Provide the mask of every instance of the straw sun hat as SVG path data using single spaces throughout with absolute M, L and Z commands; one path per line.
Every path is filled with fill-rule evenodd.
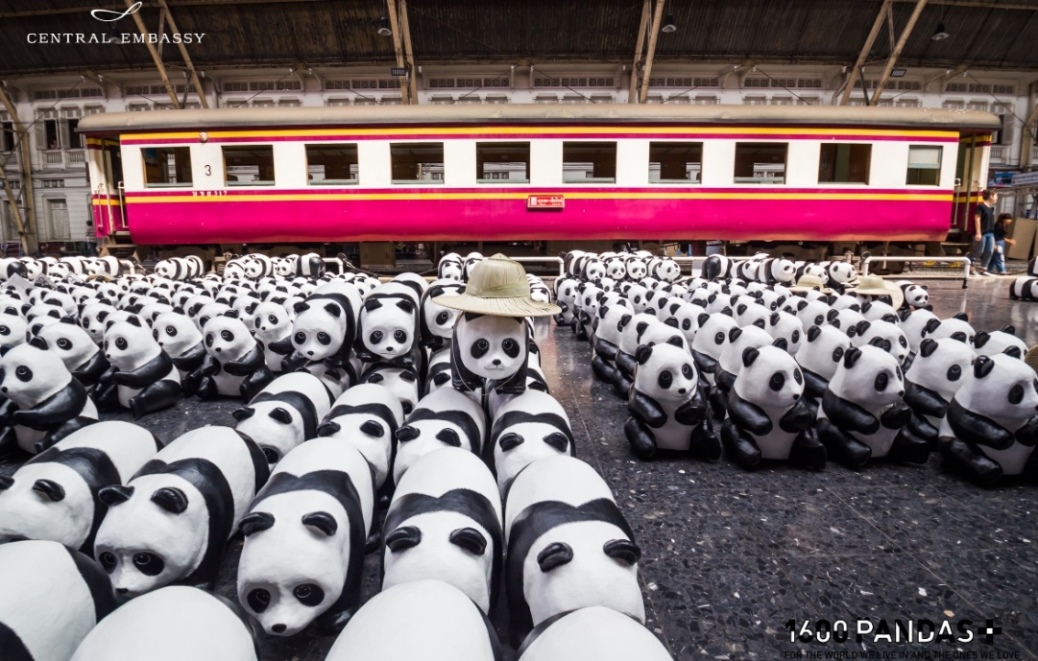
M 498 254 L 481 261 L 474 266 L 464 294 L 438 296 L 432 300 L 442 306 L 463 311 L 495 316 L 522 317 L 548 316 L 561 313 L 561 308 L 551 303 L 535 301 L 531 295 L 530 286 L 523 265 Z
M 891 306 L 898 310 L 904 302 L 904 294 L 899 285 L 888 282 L 879 276 L 871 275 L 866 275 L 859 278 L 857 287 L 847 289 L 846 293 L 853 295 L 874 296 L 883 296 L 891 298 Z
M 811 274 L 805 274 L 798 279 L 795 285 L 788 287 L 790 291 L 796 293 L 814 290 L 826 295 L 831 294 L 833 290 L 825 286 L 825 281 L 819 276 Z

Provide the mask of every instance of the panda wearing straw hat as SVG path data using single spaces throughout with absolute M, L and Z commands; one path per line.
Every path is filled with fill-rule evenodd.
M 527 317 L 549 316 L 561 313 L 561 308 L 553 304 L 533 300 L 523 265 L 499 254 L 481 261 L 473 267 L 464 294 L 438 296 L 432 300 L 442 306 L 463 311 L 454 327 L 451 352 L 452 385 L 460 391 L 481 392 L 486 386 L 502 394 L 520 394 L 525 390 L 528 346 Z

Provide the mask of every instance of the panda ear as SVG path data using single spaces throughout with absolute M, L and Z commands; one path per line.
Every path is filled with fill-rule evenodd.
M 679 328 L 679 324 L 676 318 L 675 317 L 671 317 L 664 321 L 665 324 L 675 328 Z
M 980 331 L 975 334 L 974 341 L 974 346 L 980 348 L 986 344 L 990 338 L 990 334 L 985 331 Z
M 904 321 L 908 319 L 908 318 L 912 312 L 912 308 L 904 308 L 897 312 L 898 318 L 899 316 L 900 321 Z
M 342 316 L 342 310 L 337 304 L 333 303 L 327 303 L 324 307 L 325 311 L 332 316 L 337 318 Z
M 78 325 L 77 322 L 71 317 L 69 316 L 65 316 L 60 319 L 60 323 L 62 323 L 74 325 Z
M 861 356 L 862 352 L 858 347 L 849 347 L 844 353 L 844 366 L 849 369 L 854 367 L 855 364 Z
M 281 407 L 276 407 L 269 412 L 269 417 L 278 422 L 284 424 L 291 424 L 292 418 L 289 412 L 285 409 Z
M 835 309 L 830 309 L 826 314 L 826 320 L 830 323 L 837 319 L 839 315 L 839 311 Z
M 39 479 L 33 484 L 32 489 L 52 502 L 59 502 L 65 498 L 65 491 L 63 487 L 54 481 L 47 479 Z
M 330 538 L 335 535 L 338 529 L 338 524 L 332 515 L 324 511 L 318 511 L 305 514 L 301 520 L 303 525 L 321 532 Z
M 969 322 L 969 317 L 967 313 L 965 312 L 961 312 L 954 315 L 953 316 L 954 319 L 958 319 L 967 322 Z
M 697 320 L 699 326 L 701 327 L 706 324 L 710 317 L 710 315 L 704 312 L 699 314 Z
M 743 366 L 748 367 L 753 364 L 759 355 L 759 350 L 753 347 L 749 347 L 743 350 L 742 358 Z
M 885 338 L 879 337 L 875 337 L 870 340 L 868 344 L 875 347 L 879 348 L 885 351 L 889 352 L 891 347 L 889 340 Z
M 685 344 L 683 336 L 677 335 L 679 336 L 672 336 L 666 340 L 666 344 L 668 344 L 680 348 L 684 348 Z
M 38 336 L 36 336 L 28 341 L 28 344 L 42 350 L 48 350 L 49 346 L 45 339 Z
M 730 317 L 734 316 L 731 308 L 727 306 L 725 306 L 721 311 L 720 309 L 720 313 L 726 315 Z
M 369 311 L 380 309 L 382 306 L 380 299 L 370 297 L 364 300 L 363 306 L 364 310 Z M 334 316 L 338 316 L 337 314 Z
M 786 351 L 788 350 L 788 343 L 786 339 L 787 338 L 775 338 L 771 345 Z
M 293 305 L 293 309 L 296 314 L 299 314 L 306 311 L 310 309 L 310 306 L 306 302 L 302 301 L 298 301 Z
M 411 425 L 403 425 L 396 430 L 395 436 L 398 441 L 405 442 L 413 440 L 420 435 L 420 431 Z
M 537 556 L 537 561 L 540 568 L 543 573 L 547 573 L 572 561 L 574 556 L 573 550 L 568 544 L 561 542 L 555 542 L 544 548 Z
M 372 420 L 368 420 L 359 427 L 360 431 L 369 436 L 375 438 L 382 438 L 386 433 L 383 425 L 376 421 Z
M 924 357 L 928 357 L 936 351 L 939 346 L 938 342 L 930 338 L 928 338 L 923 340 L 920 346 L 920 352 Z
M 857 335 L 862 335 L 868 331 L 871 326 L 871 321 L 863 320 L 858 322 L 855 326 L 855 331 Z
M 244 407 L 236 410 L 232 412 L 232 416 L 236 421 L 241 422 L 247 419 L 252 417 L 255 413 L 254 409 L 250 407 Z
M 1015 326 L 1011 325 L 1007 325 L 1000 330 L 1003 332 L 1015 336 L 1016 332 Z
M 188 508 L 188 501 L 186 496 L 180 489 L 173 487 L 165 487 L 157 490 L 151 495 L 151 501 L 163 509 L 174 514 L 182 514 Z
M 730 329 L 728 335 L 729 342 L 734 342 L 740 337 L 743 332 L 742 327 L 735 326 Z
M 132 315 L 127 317 L 126 321 L 130 324 L 139 328 L 143 326 L 138 316 Z
M 275 518 L 271 513 L 257 511 L 249 514 L 242 518 L 239 524 L 239 530 L 247 537 L 259 532 L 269 529 L 275 524 Z
M 448 538 L 450 542 L 476 556 L 483 556 L 488 545 L 487 540 L 483 534 L 474 528 L 462 528 L 453 531 Z
M 404 299 L 396 301 L 396 306 L 404 311 L 409 314 L 414 314 L 415 307 L 412 301 Z
M 808 342 L 812 342 L 816 340 L 820 335 L 822 331 L 820 327 L 816 325 L 812 325 L 807 331 L 807 338 Z
M 392 552 L 397 553 L 415 547 L 421 543 L 422 535 L 419 528 L 412 526 L 404 526 L 394 530 L 385 537 L 385 544 Z
M 650 358 L 653 352 L 653 346 L 645 343 L 644 345 L 640 345 L 636 351 L 635 358 L 639 365 L 644 365 Z
M 676 302 L 677 303 L 673 303 L 670 307 L 669 310 L 672 315 L 676 313 L 676 312 L 680 307 L 680 303 Z
M 449 446 L 456 447 L 461 447 L 461 440 L 457 432 L 453 429 L 446 428 L 437 433 L 435 437 L 438 440 Z
M 924 327 L 924 332 L 930 334 L 936 331 L 936 329 L 941 325 L 941 320 L 935 318 L 927 321 Z
M 975 377 L 979 379 L 987 376 L 992 370 L 994 366 L 994 363 L 992 359 L 986 356 L 979 356 L 973 360 L 974 373 Z
M 777 312 L 773 312 L 769 319 L 770 325 L 774 326 L 777 325 L 781 318 L 780 314 L 776 311 Z
M 0 491 L 6 490 L 13 486 L 15 480 L 11 477 L 7 476 L 0 476 Z
M 1022 357 L 1022 352 L 1019 346 L 1010 346 L 1005 349 L 1002 353 L 1013 357 L 1019 359 Z
M 223 316 L 234 319 L 240 319 L 240 312 L 236 309 L 230 309 L 223 313 L 222 317 Z

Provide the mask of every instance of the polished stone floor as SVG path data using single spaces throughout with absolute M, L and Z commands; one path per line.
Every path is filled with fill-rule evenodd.
M 611 485 L 643 549 L 641 572 L 649 625 L 677 659 L 746 659 L 823 658 L 824 652 L 893 653 L 855 658 L 1038 659 L 1038 488 L 1013 483 L 985 491 L 941 472 L 935 458 L 925 467 L 911 468 L 878 463 L 856 474 L 835 464 L 816 474 L 777 465 L 748 474 L 725 461 L 709 465 L 678 457 L 642 463 L 629 453 L 622 431 L 627 409 L 608 387 L 592 379 L 589 348 L 569 332 L 540 321 L 537 332 L 549 385 L 571 416 L 580 457 L 592 464 Z M 960 281 L 931 281 L 928 286 L 940 317 L 966 310 L 978 331 L 1013 324 L 1029 344 L 1038 343 L 1038 304 L 1008 301 L 1009 278 L 976 278 L 963 291 Z M 969 622 L 975 639 L 969 643 L 920 644 L 853 641 L 856 620 L 894 625 L 894 621 Z M 175 408 L 142 421 L 165 441 L 204 424 L 233 424 L 230 414 L 237 403 L 183 401 Z M 260 637 L 261 661 L 320 661 L 333 639 L 302 637 L 287 641 Z M 787 622 L 822 621 L 849 623 L 852 635 L 847 643 L 791 642 Z M 218 592 L 233 599 L 235 569 L 241 541 L 236 538 L 230 542 Z M 366 557 L 366 597 L 377 589 L 378 562 L 375 555 Z M 976 631 L 990 620 L 999 631 L 989 644 Z M 0 474 L 9 474 L 16 466 L 0 464 Z

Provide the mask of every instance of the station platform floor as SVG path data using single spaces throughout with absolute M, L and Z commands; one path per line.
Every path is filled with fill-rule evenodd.
M 1010 482 L 986 491 L 940 470 L 936 457 L 923 467 L 908 467 L 877 462 L 856 473 L 833 463 L 817 474 L 775 464 L 749 474 L 724 459 L 714 465 L 680 457 L 641 462 L 630 453 L 622 432 L 627 405 L 592 375 L 589 347 L 570 332 L 542 319 L 535 328 L 549 385 L 569 414 L 577 442 L 577 456 L 590 463 L 610 485 L 643 550 L 640 569 L 648 626 L 677 659 L 744 659 L 841 658 L 940 659 L 1038 659 L 1038 487 Z M 936 314 L 943 317 L 965 310 L 978 331 L 1012 324 L 1029 345 L 1038 344 L 1038 304 L 1008 301 L 1009 278 L 973 277 L 965 290 L 959 281 L 930 281 L 929 287 Z M 240 405 L 231 400 L 206 403 L 185 399 L 175 407 L 140 421 L 165 441 L 204 424 L 234 425 L 230 413 Z M 262 661 L 321 661 L 334 640 L 304 635 L 289 640 L 259 636 Z M 925 620 L 939 627 L 946 621 L 957 638 L 972 634 L 971 642 L 894 642 L 895 619 L 905 626 Z M 790 623 L 798 630 L 806 621 L 814 631 L 820 620 L 850 626 L 847 642 L 791 642 Z M 234 537 L 229 544 L 217 592 L 235 601 L 235 575 L 242 538 Z M 365 599 L 377 592 L 379 565 L 377 553 L 365 557 Z M 866 620 L 876 631 L 856 642 L 855 632 Z M 891 642 L 873 637 L 885 624 L 891 627 Z M 504 607 L 494 620 L 507 641 Z M 18 464 L 0 464 L 0 474 L 11 474 Z

